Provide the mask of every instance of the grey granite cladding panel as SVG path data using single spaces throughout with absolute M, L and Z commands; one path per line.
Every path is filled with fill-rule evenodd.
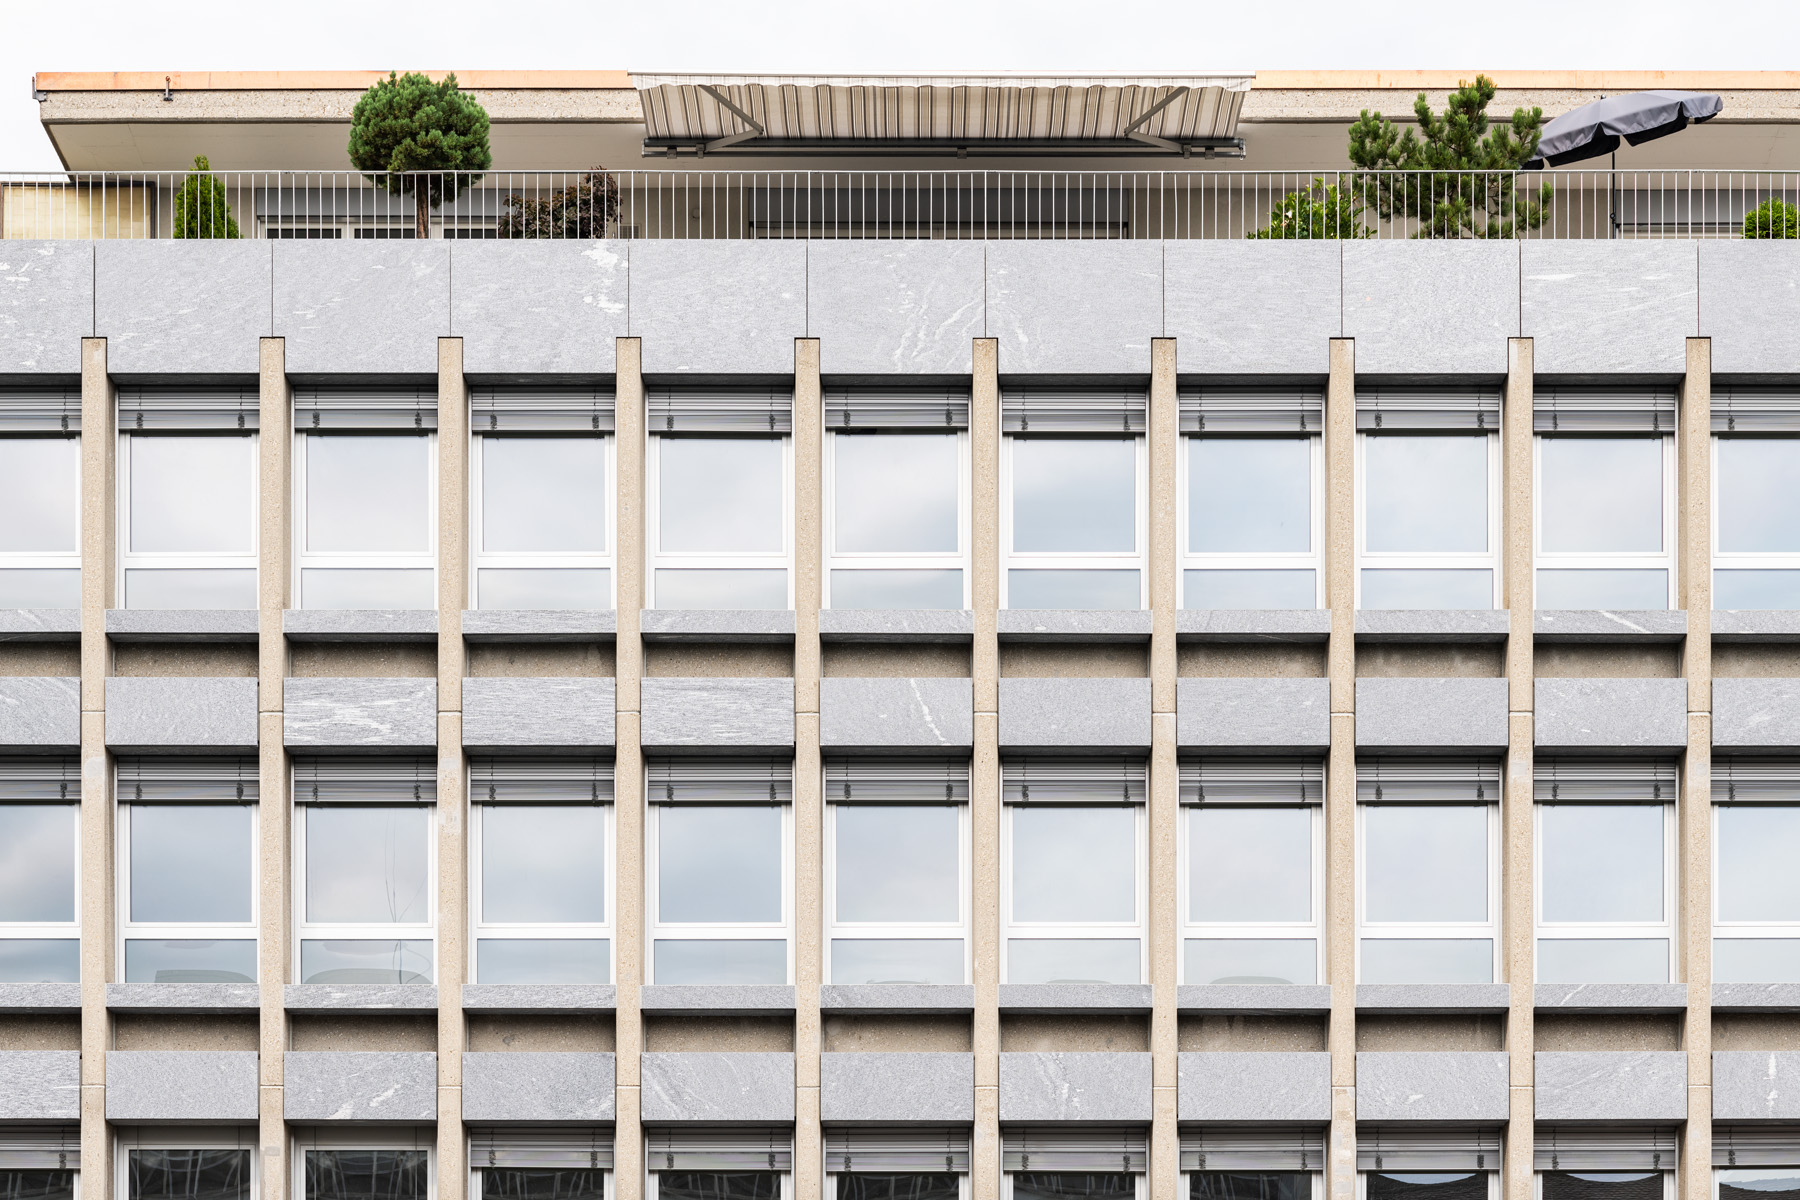
M 690 1015 L 727 1015 L 737 1013 L 792 1013 L 796 1008 L 795 988 L 790 985 L 668 985 L 642 985 L 639 1003 L 642 1011 L 682 1013 Z
M 1540 1121 L 1684 1121 L 1687 1113 L 1687 1057 L 1684 1051 L 1636 1051 L 1552 1052 L 1540 1051 L 1535 1054 L 1536 1118 Z
M 1194 239 L 1164 241 L 1165 293 L 1165 336 L 1178 339 L 1182 372 L 1215 375 L 1284 373 L 1324 375 L 1328 369 L 1328 340 L 1342 334 L 1342 242 L 1231 241 Z M 1229 295 L 1231 303 L 1219 304 L 1220 295 Z
M 1328 636 L 1330 628 L 1330 609 L 1233 610 L 1229 609 L 1178 610 L 1176 617 L 1176 632 L 1180 640 L 1198 640 L 1260 642 L 1321 642 Z
M 17 676 L 0 678 L 0 746 L 11 749 L 26 748 L 43 750 L 76 749 L 80 744 L 79 678 Z
M 1101 642 L 1148 642 L 1152 630 L 1153 614 L 1147 610 L 1043 610 L 1003 609 L 998 612 L 998 637 L 1008 641 L 1053 640 L 1088 643 Z
M 1504 641 L 1508 635 L 1510 614 L 1507 610 L 1483 610 L 1446 609 L 1442 610 L 1359 610 L 1356 615 L 1355 637 L 1360 641 L 1417 642 L 1421 643 L 1477 641 L 1481 642 Z
M 1800 1012 L 1800 983 L 1713 983 L 1711 990 L 1711 1007 L 1716 1011 Z
M 1800 678 L 1720 678 L 1713 681 L 1713 744 L 1718 747 L 1766 747 L 1791 746 L 1800 741 Z
M 108 1122 L 149 1122 L 256 1121 L 258 1117 L 258 1053 L 254 1051 L 110 1051 L 106 1054 L 105 1107 Z
M 1534 986 L 1534 1007 L 1540 1011 L 1587 1012 L 1598 1014 L 1655 1013 L 1679 1012 L 1687 1007 L 1688 985 L 1680 983 L 1596 984 L 1553 984 L 1539 983 Z
M 1676 678 L 1537 678 L 1534 688 L 1536 746 L 1543 747 L 1676 749 L 1686 746 L 1687 680 Z
M 1714 1121 L 1800 1121 L 1800 1051 L 1715 1052 L 1711 1053 L 1713 1114 Z
M 522 374 L 609 374 L 614 371 L 616 338 L 627 333 L 628 247 L 624 242 L 597 240 L 453 241 L 451 259 L 454 279 L 450 316 L 452 333 L 464 339 L 465 370 L 471 375 Z
M 1163 333 L 1162 242 L 1125 240 L 1076 242 L 1018 240 L 987 242 L 987 336 L 998 338 L 1000 373 L 1147 374 L 1150 366 L 1150 341 Z
M 1317 749 L 1330 744 L 1329 681 L 1323 678 L 1184 678 L 1177 680 L 1177 744 L 1181 746 L 1274 749 Z
M 82 241 L 11 240 L 0 242 L 0 374 L 78 374 L 80 370 L 80 339 L 94 333 L 93 261 L 95 243 Z
M 109 1010 L 154 1013 L 182 1013 L 257 1012 L 260 1005 L 260 987 L 253 983 L 108 983 L 106 987 L 106 1005 Z
M 0 1121 L 78 1121 L 80 1117 L 80 1051 L 0 1051 Z
M 143 641 L 220 642 L 256 642 L 259 635 L 259 613 L 252 609 L 108 609 L 105 615 L 106 633 L 115 642 Z
M 1002 1122 L 1038 1123 L 1061 1122 L 1148 1122 L 1151 1116 L 1151 1055 L 1145 1052 L 1001 1052 L 1000 1057 L 1000 1118 Z
M 8 609 L 0 608 L 0 642 L 29 641 L 78 641 L 80 634 L 80 609 Z
M 1800 610 L 1714 610 L 1711 619 L 1712 635 L 1715 641 L 1757 641 L 1790 642 L 1800 641 Z
M 647 640 L 689 639 L 712 642 L 776 642 L 791 641 L 795 633 L 795 616 L 792 610 L 742 609 L 640 609 L 640 633 Z
M 1508 739 L 1507 680 L 1496 678 L 1364 678 L 1356 679 L 1356 739 L 1358 746 L 1384 748 L 1485 748 L 1505 746 Z
M 615 1054 L 602 1052 L 466 1052 L 462 1058 L 462 1115 L 464 1122 L 499 1123 L 530 1122 L 612 1122 L 615 1109 Z
M 973 706 L 972 680 L 964 678 L 865 678 L 831 677 L 820 680 L 820 744 L 829 749 L 905 748 L 910 749 L 966 749 L 972 746 Z
M 967 1124 L 973 1120 L 973 1053 L 925 1052 L 921 1053 L 825 1053 L 821 1062 L 821 1119 L 828 1122 L 915 1123 Z
M 1150 984 L 1002 984 L 999 988 L 999 1006 L 1002 1011 L 1029 1013 L 1113 1012 L 1147 1012 L 1151 1010 L 1153 990 Z
M 284 1056 L 284 1101 L 286 1121 L 301 1123 L 433 1123 L 437 1117 L 437 1055 L 432 1052 L 389 1052 L 288 1051 Z
M 984 273 L 987 243 L 968 241 L 813 241 L 808 248 L 808 335 L 821 339 L 821 370 L 828 375 L 967 375 L 972 369 L 972 340 L 985 335 Z
M 1372 240 L 1343 242 L 1343 336 L 1356 339 L 1356 370 L 1361 374 L 1417 375 L 1438 373 L 1505 374 L 1507 338 L 1519 335 L 1519 263 L 1517 242 Z
M 437 338 L 451 334 L 451 241 L 432 239 L 371 241 L 279 240 L 274 243 L 274 334 L 285 338 L 289 374 L 437 374 Z
M 284 737 L 286 746 L 307 749 L 431 749 L 436 745 L 436 679 L 425 678 L 287 678 L 284 687 Z
M 825 1011 L 842 1011 L 869 1014 L 942 1013 L 966 1013 L 972 1011 L 974 1004 L 973 985 L 825 985 L 820 986 L 820 1008 Z
M 105 738 L 109 749 L 150 753 L 182 750 L 255 751 L 258 743 L 258 682 L 255 678 L 157 677 L 110 677 L 105 680 Z
M 1763 240 L 1704 241 L 1698 245 L 1698 333 L 1712 340 L 1712 371 L 1721 374 L 1758 373 L 1800 373 L 1800 253 L 1800 243 Z
M 1358 1052 L 1356 1056 L 1356 1100 L 1358 1121 L 1505 1121 L 1509 1115 L 1508 1055 L 1504 1052 Z
M 204 240 L 105 240 L 94 243 L 95 335 L 107 338 L 108 372 L 129 374 L 184 373 L 254 375 L 258 369 L 258 338 L 271 335 L 272 241 L 208 239 Z
M 1687 635 L 1687 613 L 1683 610 L 1619 611 L 1597 610 L 1540 610 L 1534 612 L 1533 620 L 1535 640 L 1549 642 L 1665 642 L 1678 641 Z
M 631 246 L 630 334 L 643 338 L 643 370 L 647 375 L 692 372 L 791 375 L 794 369 L 793 339 L 806 336 L 806 272 L 808 243 L 802 240 L 644 240 Z
M 972 610 L 880 610 L 826 609 L 819 613 L 820 634 L 824 640 L 880 642 L 966 642 L 972 639 L 974 625 Z
M 289 609 L 283 611 L 283 631 L 290 640 L 330 641 L 435 641 L 438 633 L 437 611 L 432 610 L 388 609 L 361 610 L 343 609 Z
M 614 640 L 616 633 L 616 612 L 612 610 L 463 610 L 460 623 L 465 640 L 473 642 L 589 642 Z
M 1149 679 L 1113 678 L 1004 678 L 999 681 L 999 741 L 1002 747 L 1080 750 L 1140 749 L 1149 747 L 1151 730 L 1151 696 Z
M 1634 240 L 1586 241 L 1548 239 L 1519 242 L 1522 252 L 1522 335 L 1534 338 L 1535 368 L 1539 374 L 1678 373 L 1685 371 L 1685 339 L 1698 333 L 1698 262 L 1695 241 Z
M 1330 1119 L 1330 1054 L 1325 1052 L 1185 1052 L 1178 1055 L 1178 1120 L 1185 1122 L 1324 1122 Z
M 1269 1014 L 1322 1013 L 1329 1010 L 1331 1001 L 1329 985 L 1180 985 L 1177 989 L 1177 1009 L 1186 1013 L 1236 1014 Z
M 641 1119 L 648 1124 L 704 1122 L 785 1123 L 795 1120 L 793 1053 L 769 1052 L 654 1052 L 640 1055 Z
M 465 984 L 460 991 L 464 1011 L 501 1014 L 549 1013 L 592 1013 L 612 1011 L 616 1006 L 616 988 L 612 985 L 481 985 Z
M 675 678 L 655 677 L 641 681 L 641 745 L 659 749 L 702 748 L 783 749 L 794 745 L 794 682 L 788 678 Z
M 79 983 L 0 983 L 0 1014 L 13 1015 L 28 1015 L 78 1012 L 81 1006 Z
M 1506 984 L 1360 984 L 1356 986 L 1355 999 L 1357 1010 L 1392 1013 L 1433 1014 L 1484 1012 L 1494 1013 L 1507 1011 L 1511 988 Z
M 413 1011 L 434 1011 L 438 1005 L 438 988 L 433 985 L 341 984 L 286 984 L 284 988 L 284 1006 L 288 1011 L 319 1012 L 406 1010 Z
M 615 679 L 607 678 L 551 677 L 484 677 L 463 679 L 463 742 L 465 747 L 492 750 L 535 748 L 601 748 L 615 745 Z

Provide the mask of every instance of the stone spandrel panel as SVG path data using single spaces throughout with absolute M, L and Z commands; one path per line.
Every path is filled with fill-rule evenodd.
M 1687 1053 L 1680 1051 L 1539 1052 L 1535 1054 L 1535 1092 L 1536 1118 L 1541 1121 L 1682 1121 L 1687 1115 Z
M 331 240 L 280 239 L 273 241 L 274 335 L 286 338 L 286 369 L 291 375 L 338 374 L 436 376 L 438 368 L 438 338 L 451 335 L 451 249 L 456 242 L 435 239 Z
M 1342 243 L 1329 241 L 1237 241 L 1194 239 L 1164 242 L 1166 336 L 1177 339 L 1182 372 L 1208 375 L 1301 374 L 1323 376 L 1328 370 L 1328 340 L 1342 335 Z
M 1049 1052 L 1002 1052 L 1000 1056 L 1000 1121 L 1026 1123 L 1098 1122 L 1140 1123 L 1151 1120 L 1151 1054 L 1138 1052 Z
M 821 371 L 828 375 L 968 375 L 972 369 L 972 341 L 985 335 L 984 273 L 987 244 L 976 241 L 886 241 L 824 240 L 808 245 L 808 335 L 820 339 Z
M 1011 240 L 986 242 L 987 336 L 998 340 L 1000 372 L 1020 374 L 1146 374 L 1150 369 L 1150 341 L 1164 334 L 1162 242 L 1146 240 L 1051 241 Z
M 94 334 L 94 243 L 82 241 L 0 240 L 0 379 L 8 375 L 80 375 L 80 339 Z
M 452 242 L 451 327 L 464 341 L 464 370 L 471 375 L 606 375 L 616 371 L 616 339 L 627 334 L 629 243 L 617 241 L 564 239 L 469 240 Z
M 104 240 L 94 243 L 94 334 L 108 339 L 108 372 L 127 374 L 218 374 L 253 375 L 259 370 L 259 339 L 272 335 L 272 240 L 256 239 Z
M 1357 1120 L 1362 1121 L 1506 1121 L 1509 1113 L 1509 1056 L 1504 1052 L 1358 1052 L 1357 1057 Z
M 1403 240 L 1349 240 L 1337 244 L 1343 247 L 1343 336 L 1355 339 L 1355 366 L 1358 373 L 1396 375 L 1469 374 L 1500 376 L 1506 372 L 1507 339 L 1520 335 L 1519 243 L 1512 241 L 1421 241 Z
M 1179 1054 L 1178 1113 L 1180 1121 L 1284 1123 L 1330 1121 L 1330 1054 L 1323 1052 L 1190 1052 Z
M 469 749 L 497 750 L 611 748 L 615 742 L 615 681 L 610 678 L 494 678 L 468 678 L 463 681 L 463 743 Z
M 767 1052 L 653 1052 L 640 1055 L 641 1117 L 647 1123 L 789 1123 L 795 1118 L 793 1053 Z
M 470 1052 L 463 1054 L 462 1116 L 466 1122 L 609 1122 L 614 1119 L 615 1057 L 612 1053 L 586 1052 L 504 1052 Z
M 1683 679 L 1629 678 L 1537 678 L 1534 684 L 1535 709 L 1534 732 L 1536 745 L 1541 748 L 1598 749 L 1682 749 L 1687 743 L 1687 681 Z
M 80 746 L 79 678 L 19 676 L 0 678 L 0 748 L 38 751 L 63 749 L 74 750 Z
M 437 1117 L 437 1055 L 431 1052 L 374 1052 L 288 1051 L 284 1056 L 284 1110 L 287 1121 L 309 1123 L 432 1123 Z
M 80 1055 L 78 1051 L 0 1051 L 0 1121 L 79 1121 L 81 1112 L 80 1091 Z
M 373 748 L 428 749 L 436 746 L 436 678 L 286 678 L 284 686 L 284 737 L 286 746 L 316 750 Z
M 1141 678 L 1013 678 L 1000 679 L 999 742 L 1006 749 L 1083 752 L 1149 748 L 1151 737 L 1151 681 Z
M 1185 678 L 1177 680 L 1177 743 L 1182 746 L 1282 751 L 1315 750 L 1330 745 L 1329 680 L 1322 678 Z
M 794 369 L 794 339 L 807 336 L 806 281 L 808 242 L 797 239 L 741 240 L 648 240 L 631 243 L 630 335 L 642 338 L 644 374 L 653 375 L 685 374 L 791 375 Z
M 780 750 L 794 745 L 794 682 L 785 678 L 698 678 L 650 677 L 641 681 L 641 744 L 646 748 L 665 749 L 725 747 L 750 750 Z
M 951 1052 L 887 1053 L 825 1053 L 822 1058 L 822 1120 L 829 1122 L 939 1122 L 947 1124 L 967 1124 L 974 1119 L 974 1074 L 972 1054 Z
M 829 749 L 968 749 L 972 744 L 973 710 L 972 681 L 954 678 L 831 678 L 821 680 L 820 707 L 821 745 Z
M 1697 244 L 1699 288 L 1699 335 L 1711 339 L 1712 369 L 1716 374 L 1800 373 L 1800 242 L 1760 240 L 1710 240 Z
M 1486 749 L 1506 746 L 1508 737 L 1508 685 L 1506 679 L 1456 678 L 1358 678 L 1355 685 L 1357 722 L 1355 732 L 1358 747 L 1394 749 Z
M 259 1113 L 257 1051 L 110 1051 L 107 1055 L 105 1107 L 108 1122 L 143 1122 L 256 1121 Z
M 1522 336 L 1534 338 L 1534 370 L 1541 375 L 1582 374 L 1685 373 L 1686 339 L 1698 333 L 1699 313 L 1697 240 L 1604 240 L 1532 239 L 1517 244 L 1522 252 Z
M 258 682 L 255 678 L 151 677 L 110 677 L 105 680 L 105 736 L 108 747 L 116 751 L 153 753 L 174 750 L 255 752 L 258 744 Z

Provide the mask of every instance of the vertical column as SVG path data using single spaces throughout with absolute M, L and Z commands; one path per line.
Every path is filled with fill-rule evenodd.
M 1679 804 L 1681 925 L 1679 930 L 1688 996 L 1683 1042 L 1688 1058 L 1689 1106 L 1680 1166 L 1682 1200 L 1709 1200 L 1711 1193 L 1711 927 L 1711 784 L 1712 680 L 1710 619 L 1711 607 L 1711 339 L 1693 337 L 1686 342 L 1686 373 L 1681 400 L 1679 460 L 1681 519 L 1677 556 L 1688 629 L 1685 645 L 1685 670 L 1688 686 L 1688 738 L 1682 791 Z
M 615 496 L 616 649 L 615 878 L 616 999 L 615 1200 L 641 1200 L 645 1186 L 640 1112 L 640 1055 L 644 1041 L 638 989 L 644 978 L 643 883 L 644 810 L 640 696 L 643 658 L 639 629 L 644 585 L 643 535 L 645 430 L 640 338 L 616 339 Z
M 105 1121 L 105 1057 L 110 1045 L 110 1025 L 106 999 L 114 940 L 114 858 L 111 767 L 105 741 L 105 685 L 111 659 L 104 617 L 113 600 L 115 569 L 115 398 L 107 370 L 107 341 L 103 338 L 81 339 L 81 437 L 80 441 L 81 603 L 80 677 L 81 865 L 81 1168 L 83 1177 L 110 1188 L 110 1142 Z
M 1509 698 L 1508 750 L 1503 808 L 1503 913 L 1506 977 L 1510 984 L 1506 1042 L 1509 1053 L 1510 1103 L 1504 1170 L 1506 1200 L 1533 1200 L 1534 1079 L 1534 765 L 1533 411 L 1533 341 L 1527 337 L 1508 340 L 1508 371 L 1503 412 L 1504 512 L 1504 578 L 1509 614 L 1509 632 L 1505 664 Z
M 1153 1114 L 1150 1165 L 1150 1195 L 1175 1198 L 1179 1191 L 1177 962 L 1179 953 L 1179 890 L 1177 879 L 1179 812 L 1176 734 L 1176 612 L 1178 605 L 1178 459 L 1180 444 L 1177 390 L 1177 340 L 1152 339 L 1148 428 L 1149 450 L 1149 585 L 1153 618 L 1149 668 L 1152 690 L 1152 742 L 1149 803 L 1149 893 L 1150 981 L 1153 986 L 1150 1044 L 1152 1055 Z
M 816 339 L 795 339 L 794 445 L 795 645 L 794 651 L 795 721 L 794 805 L 795 823 L 795 947 L 796 1023 L 795 1034 L 796 1110 L 794 1194 L 801 1198 L 822 1195 L 820 985 L 822 981 L 823 875 L 823 815 L 819 702 L 821 667 L 819 612 L 822 596 L 822 402 L 820 378 L 820 342 Z
M 438 338 L 438 644 L 437 648 L 438 844 L 438 1028 L 437 1032 L 438 1092 L 438 1200 L 460 1200 L 466 1193 L 468 1179 L 461 1114 L 462 1058 L 465 1042 L 461 987 L 466 978 L 467 941 L 466 878 L 468 855 L 465 835 L 467 804 L 462 747 L 462 683 L 465 655 L 460 616 L 467 598 L 467 484 L 469 444 L 467 391 L 464 377 L 462 338 Z
M 972 501 L 971 584 L 974 630 L 971 658 L 974 715 L 971 790 L 972 864 L 972 917 L 974 1004 L 972 1038 L 975 1086 L 971 1187 L 973 1200 L 999 1200 L 1001 1185 L 999 1114 L 1000 810 L 997 611 L 1000 586 L 1000 412 L 997 339 L 974 340 L 971 418 Z
M 258 712 L 259 761 L 259 971 L 260 1018 L 259 1097 L 262 1200 L 284 1200 L 288 1184 L 288 1148 L 284 1121 L 283 1063 L 287 1034 L 284 994 L 289 958 L 291 808 L 283 723 L 283 692 L 287 658 L 282 618 L 290 597 L 291 399 L 285 371 L 285 340 L 263 337 L 259 347 L 259 430 L 258 437 L 259 541 L 258 585 L 259 607 Z
M 1327 662 L 1331 707 L 1326 807 L 1326 906 L 1327 980 L 1332 990 L 1327 1042 L 1331 1057 L 1331 1122 L 1327 1161 L 1327 1183 L 1331 1200 L 1353 1200 L 1356 1193 L 1355 1006 L 1355 658 L 1355 551 L 1354 520 L 1355 414 L 1354 339 L 1330 339 L 1324 435 L 1326 463 L 1326 576 L 1331 618 Z

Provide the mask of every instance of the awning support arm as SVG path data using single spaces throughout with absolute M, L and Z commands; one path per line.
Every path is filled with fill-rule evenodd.
M 1122 132 L 1124 136 L 1130 136 L 1141 126 L 1145 125 L 1153 117 L 1190 91 L 1189 86 L 1183 85 L 1175 88 L 1164 98 L 1129 123 Z
M 714 86 L 702 83 L 696 86 L 747 125 L 750 129 L 705 143 L 702 151 L 723 149 L 753 138 L 764 136 L 765 128 Z

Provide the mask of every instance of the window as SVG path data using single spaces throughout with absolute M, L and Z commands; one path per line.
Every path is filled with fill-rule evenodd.
M 76 758 L 0 758 L 0 983 L 80 982 L 78 879 L 80 768 Z
M 825 766 L 829 966 L 825 977 L 833 984 L 960 984 L 968 981 L 968 826 L 969 764 L 922 760 L 837 760 Z
M 319 760 L 300 760 L 294 765 L 296 811 L 294 823 L 298 982 L 305 984 L 429 984 L 435 979 L 435 760 Z
M 1713 608 L 1718 609 L 1800 609 L 1800 522 L 1795 521 L 1794 500 L 1800 490 L 1800 390 L 1791 387 L 1776 389 L 1714 384 L 1712 400 L 1713 460 Z
M 427 609 L 436 607 L 435 552 L 437 520 L 435 391 L 340 394 L 303 392 L 296 395 L 296 546 L 300 607 L 320 609 Z
M 1668 982 L 1672 977 L 1674 942 L 1674 825 L 1675 770 L 1672 762 L 1540 759 L 1536 765 L 1537 980 L 1546 983 Z
M 490 984 L 606 984 L 612 982 L 611 885 L 613 866 L 613 781 L 611 764 L 591 759 L 508 759 L 473 760 L 470 764 L 472 825 L 470 877 L 474 884 L 474 982 Z
M 1712 1131 L 1713 1200 L 1800 1200 L 1800 1142 L 1792 1127 L 1713 1124 Z
M 1499 772 L 1497 764 L 1476 761 L 1375 759 L 1358 763 L 1358 863 L 1359 983 L 1485 983 L 1494 981 L 1497 949 Z
M 1800 982 L 1800 881 L 1790 866 L 1800 854 L 1800 761 L 1718 758 L 1713 763 L 1713 934 L 1712 977 L 1714 982 Z
M 435 1193 L 434 1131 L 359 1130 L 322 1128 L 303 1131 L 297 1138 L 295 1195 L 301 1200 L 430 1200 Z
M 80 608 L 80 390 L 28 391 L 0 389 L 0 511 L 8 516 L 0 525 L 0 608 Z
M 791 980 L 792 876 L 792 766 L 787 761 L 665 760 L 648 764 L 650 815 L 648 834 L 651 957 L 649 982 L 660 984 L 785 984 Z
M 1183 607 L 1231 609 L 1316 608 L 1322 601 L 1322 575 L 1319 566 L 1322 395 L 1316 391 L 1237 391 L 1210 389 L 1180 394 L 1181 426 L 1186 436 L 1180 465 L 1186 502 L 1182 509 Z
M 1673 1128 L 1589 1128 L 1541 1125 L 1536 1131 L 1534 1150 L 1537 1200 L 1670 1200 L 1674 1193 L 1674 1169 L 1677 1164 L 1677 1140 Z
M 611 1130 L 593 1128 L 507 1129 L 472 1130 L 469 1135 L 471 1172 L 469 1200 L 608 1200 L 613 1194 L 614 1145 Z
M 250 1200 L 257 1193 L 255 1140 L 254 1131 L 233 1129 L 157 1129 L 129 1128 L 120 1130 L 115 1162 L 119 1177 L 119 1200 Z
M 209 760 L 130 758 L 117 761 L 121 979 L 126 982 L 188 983 L 257 981 L 256 887 L 258 768 L 255 758 Z
M 1321 887 L 1323 775 L 1321 762 L 1296 760 L 1212 759 L 1183 763 L 1181 771 L 1184 939 L 1181 982 L 1192 984 L 1312 984 L 1319 981 L 1322 909 Z
M 1069 983 L 1140 983 L 1144 977 L 1144 877 L 1146 767 L 1141 761 L 1024 759 L 1003 763 L 1003 982 L 1018 984 Z
M 967 1195 L 971 1137 L 968 1129 L 870 1129 L 829 1129 L 824 1132 L 826 1200 L 962 1200 Z
M 1729 1168 L 1714 1170 L 1714 1200 L 1795 1200 L 1800 1197 L 1800 1167 Z M 1790 1153 L 1792 1157 L 1800 1158 L 1800 1154 Z M 1662 1200 L 1659 1195 L 1653 1200 Z
M 1144 562 L 1145 516 L 1142 489 L 1145 449 L 1143 436 L 1147 398 L 1143 390 L 1111 389 L 1073 391 L 1008 388 L 1002 395 L 1003 445 L 1002 482 L 1005 568 L 1003 606 L 1018 609 L 1142 609 L 1145 604 Z
M 1053 1129 L 1012 1128 L 1002 1130 L 1003 1200 L 1135 1200 L 1144 1188 L 1149 1138 L 1143 1129 Z
M 1325 1162 L 1324 1138 L 1318 1129 L 1266 1130 L 1221 1127 L 1182 1130 L 1180 1134 L 1180 1167 L 1187 1176 L 1188 1200 L 1316 1200 L 1322 1191 L 1322 1169 Z
M 614 607 L 610 550 L 613 522 L 613 396 L 591 389 L 533 390 L 478 388 L 472 396 L 472 497 L 473 607 L 489 609 L 606 609 Z
M 793 1133 L 791 1129 L 722 1128 L 702 1130 L 652 1129 L 646 1136 L 647 1185 L 644 1200 L 793 1200 Z
M 1400 1126 L 1363 1128 L 1357 1134 L 1358 1200 L 1497 1200 L 1499 1192 L 1498 1170 L 1501 1160 L 1499 1130 L 1489 1128 L 1445 1129 Z
M 80 1134 L 78 1125 L 63 1126 L 20 1126 L 0 1127 L 0 1195 L 13 1200 L 75 1200 L 79 1172 Z

